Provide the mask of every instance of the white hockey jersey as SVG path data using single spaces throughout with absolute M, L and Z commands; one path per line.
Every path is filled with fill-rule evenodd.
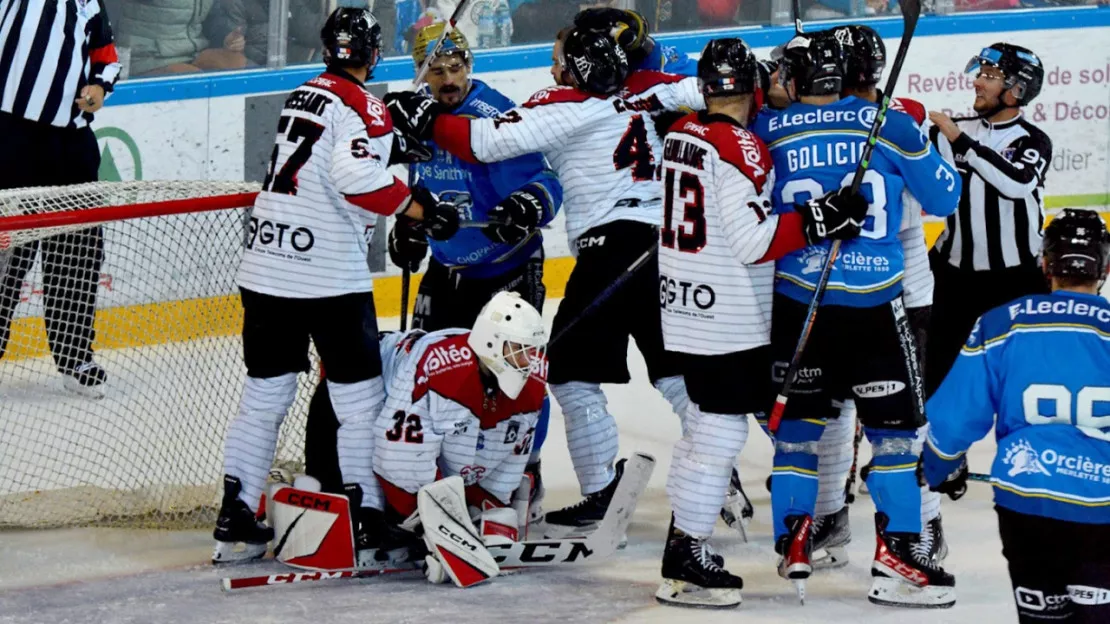
M 531 451 L 535 429 L 546 391 L 541 370 L 528 380 L 517 399 L 510 399 L 499 391 L 487 391 L 481 378 L 478 360 L 467 344 L 468 330 L 448 329 L 426 334 L 418 330 L 387 335 L 380 343 L 388 397 L 375 427 L 374 467 L 388 506 L 406 518 L 415 508 L 418 489 L 442 476 L 461 475 L 466 486 L 468 501 L 493 500 L 503 505 L 508 504 L 514 491 L 518 488 Z
M 575 240 L 590 229 L 619 219 L 659 225 L 662 213 L 658 167 L 662 157 L 662 145 L 652 123 L 652 114 L 684 107 L 694 110 L 705 108 L 697 79 L 653 71 L 633 71 L 622 90 L 611 97 L 596 97 L 571 87 L 551 87 L 536 93 L 523 105 L 493 118 L 471 119 L 442 114 L 435 125 L 436 144 L 469 162 L 494 162 L 537 151 L 542 152 L 555 171 L 564 189 L 563 204 L 571 250 L 576 251 Z
M 694 354 L 721 354 L 742 351 L 769 344 L 775 265 L 769 260 L 790 250 L 783 245 L 804 246 L 799 214 L 773 215 L 770 200 L 775 178 L 770 154 L 761 140 L 724 115 L 690 114 L 674 123 L 664 141 L 663 159 L 664 215 L 659 244 L 660 301 L 666 350 Z
M 343 73 L 326 72 L 295 89 L 286 100 L 281 116 L 269 170 L 252 211 L 238 278 L 239 286 L 264 294 L 294 298 L 319 298 L 372 290 L 371 274 L 367 262 L 368 247 L 378 215 L 392 215 L 408 205 L 409 188 L 387 171 L 392 144 L 392 123 L 385 105 L 367 91 L 357 80 Z

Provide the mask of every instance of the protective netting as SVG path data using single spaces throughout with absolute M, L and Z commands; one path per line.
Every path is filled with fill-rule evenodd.
M 225 429 L 237 410 L 244 374 L 240 336 L 242 314 L 235 279 L 245 233 L 245 216 L 257 186 L 238 183 L 184 182 L 134 182 L 0 191 L 0 450 L 0 528 L 88 525 L 117 525 L 171 528 L 211 526 L 218 506 Z M 93 399 L 66 390 L 63 372 L 82 362 L 81 339 L 96 295 L 94 357 L 107 374 L 103 398 Z M 294 467 L 303 461 L 304 419 L 316 374 L 302 375 L 297 401 L 283 427 L 276 462 Z M 24 225 L 21 215 L 49 226 L 10 231 Z M 91 270 L 101 252 L 103 261 L 98 275 Z M 102 229 L 103 252 L 98 249 Z

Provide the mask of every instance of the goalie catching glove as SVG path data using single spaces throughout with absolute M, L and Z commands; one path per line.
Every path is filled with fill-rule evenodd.
M 858 237 L 868 212 L 868 203 L 860 194 L 851 192 L 848 186 L 820 197 L 812 199 L 802 204 L 796 204 L 795 209 L 803 216 L 803 227 L 806 240 L 809 245 L 815 245 L 827 240 L 847 240 Z

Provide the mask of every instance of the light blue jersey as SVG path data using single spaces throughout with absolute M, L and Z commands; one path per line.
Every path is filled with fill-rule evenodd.
M 902 242 L 897 238 L 903 219 L 902 192 L 907 189 L 930 215 L 948 216 L 958 207 L 962 183 L 954 168 L 938 154 L 910 116 L 892 109 L 887 115 L 860 190 L 869 203 L 868 215 L 860 237 L 843 243 L 822 304 L 856 307 L 872 307 L 886 303 L 901 295 L 904 259 Z M 876 104 L 852 96 L 830 104 L 818 106 L 797 102 L 780 111 L 764 109 L 758 117 L 753 130 L 769 147 L 777 175 L 772 199 L 776 213 L 793 211 L 794 205 L 850 185 L 877 110 Z M 811 300 L 831 243 L 827 242 L 788 254 L 776 263 L 776 292 L 807 304 Z
M 1110 302 L 1099 296 L 1060 291 L 1047 295 L 1026 296 L 990 311 L 980 318 L 953 368 L 927 406 L 930 424 L 924 455 L 926 479 L 936 486 L 957 468 L 965 451 L 994 427 L 999 448 L 990 473 L 997 505 L 1018 512 L 1072 522 L 1110 524 Z

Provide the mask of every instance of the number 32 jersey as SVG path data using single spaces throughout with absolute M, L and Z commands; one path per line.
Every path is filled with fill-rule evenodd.
M 448 329 L 426 334 L 419 330 L 386 334 L 380 344 L 388 399 L 374 427 L 374 467 L 387 504 L 406 518 L 415 508 L 418 489 L 442 476 L 462 476 L 469 501 L 491 497 L 506 505 L 519 485 L 531 451 L 536 426 L 545 395 L 544 376 L 533 373 L 516 399 L 485 389 L 476 356 L 467 344 L 468 329 Z
M 988 312 L 980 318 L 950 373 L 928 403 L 929 431 L 924 455 L 926 479 L 935 486 L 956 469 L 969 446 L 994 428 L 998 450 L 990 473 L 996 504 L 1014 511 L 1072 522 L 1110 524 L 1110 301 L 1095 295 L 1058 291 L 1050 295 L 1025 296 Z
M 268 173 L 251 213 L 238 279 L 239 286 L 261 293 L 292 298 L 320 298 L 373 290 L 367 259 L 368 243 L 379 215 L 392 215 L 407 205 L 410 195 L 406 186 L 386 170 L 392 147 L 392 122 L 383 103 L 366 91 L 362 84 L 346 74 L 326 72 L 295 89 L 285 100 Z
M 903 218 L 902 193 L 907 189 L 929 214 L 944 217 L 956 211 L 961 193 L 961 181 L 955 169 L 940 156 L 910 116 L 892 109 L 887 114 L 860 190 L 869 203 L 868 215 L 860 237 L 844 242 L 833 267 L 823 304 L 856 307 L 873 307 L 890 301 L 901 294 L 904 260 L 902 244 L 898 237 Z M 776 213 L 792 212 L 794 205 L 850 185 L 878 108 L 875 104 L 852 96 L 820 106 L 796 103 L 781 111 L 762 111 L 753 130 L 768 145 L 774 164 L 776 181 L 772 199 Z M 827 242 L 789 254 L 777 262 L 776 291 L 803 303 L 810 302 L 831 244 Z
M 469 119 L 452 115 L 440 115 L 435 126 L 435 144 L 469 162 L 496 162 L 540 150 L 548 160 L 564 189 L 563 203 L 571 251 L 577 238 L 592 228 L 621 219 L 659 226 L 662 213 L 657 169 L 662 157 L 662 145 L 652 123 L 653 114 L 685 107 L 693 110 L 705 108 L 697 80 L 657 71 L 633 71 L 620 92 L 608 97 L 594 96 L 571 87 L 551 87 L 536 93 L 523 105 L 491 119 Z

